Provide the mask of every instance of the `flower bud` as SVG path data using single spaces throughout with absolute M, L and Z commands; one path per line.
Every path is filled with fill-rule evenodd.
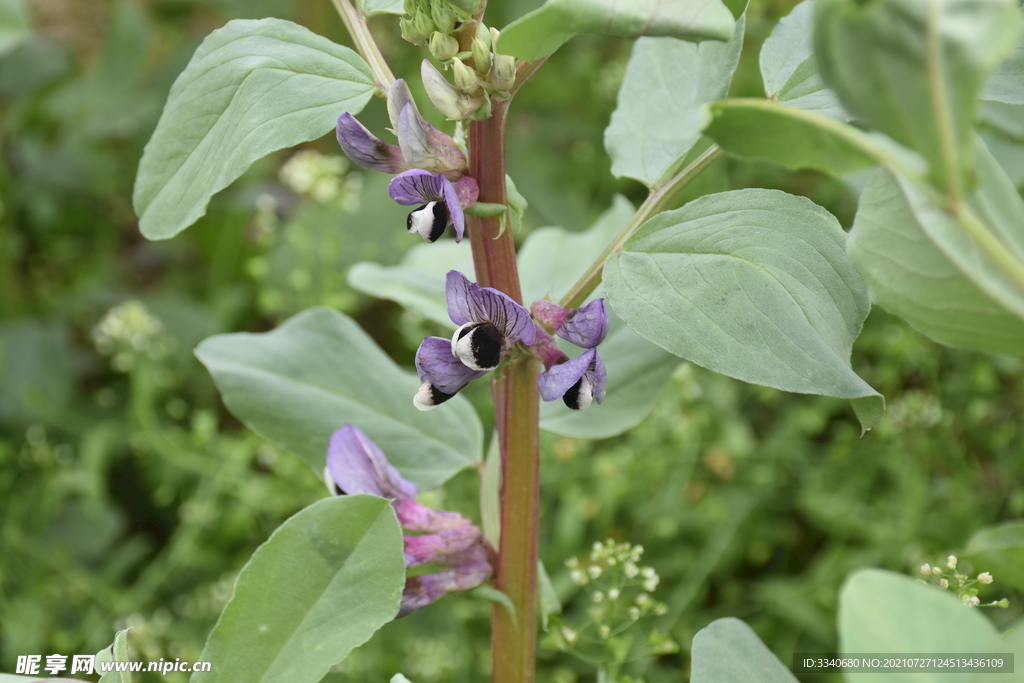
M 947 559 L 947 567 L 952 570 L 956 570 L 958 560 L 955 555 L 950 555 Z
M 454 30 L 457 19 L 454 12 L 447 2 L 435 2 L 431 4 L 430 11 L 436 30 L 448 35 Z
M 457 54 L 459 48 L 458 41 L 453 37 L 435 31 L 431 36 L 429 44 L 429 48 L 432 56 L 439 61 L 443 62 L 449 60 Z
M 490 46 L 493 52 L 497 52 L 498 44 L 498 40 L 500 36 L 500 32 L 498 29 L 491 27 L 488 32 L 490 37 Z
M 422 46 L 427 40 L 426 35 L 421 32 L 417 26 L 416 22 L 412 19 L 404 17 L 400 19 L 400 27 L 402 39 L 414 45 Z
M 439 29 L 435 28 L 435 24 L 428 12 L 420 12 L 413 16 L 413 20 L 417 33 L 422 37 L 419 45 L 425 45 L 434 31 Z
M 922 565 L 920 569 L 920 573 L 926 575 L 930 575 L 931 573 L 931 566 L 927 563 L 926 563 Z
M 515 58 L 509 55 L 495 55 L 491 69 L 490 82 L 495 89 L 502 91 L 508 91 L 515 85 L 516 69 Z
M 490 30 L 482 23 L 478 23 L 475 34 L 475 40 L 481 41 L 489 51 L 492 49 L 491 36 Z
M 449 119 L 460 120 L 468 118 L 479 109 L 484 100 L 482 94 L 470 95 L 461 92 L 451 85 L 427 60 L 423 60 L 421 67 L 421 76 L 428 95 L 435 107 Z
M 491 70 L 491 52 L 489 46 L 478 38 L 475 38 L 472 45 L 472 54 L 476 68 L 480 73 L 485 74 Z
M 991 584 L 994 580 L 992 575 L 988 572 L 983 572 L 978 575 L 977 578 L 978 581 L 983 584 Z
M 479 90 L 479 84 L 477 78 L 476 72 L 468 67 L 459 58 L 454 58 L 452 62 L 452 69 L 456 87 L 468 94 L 472 94 Z

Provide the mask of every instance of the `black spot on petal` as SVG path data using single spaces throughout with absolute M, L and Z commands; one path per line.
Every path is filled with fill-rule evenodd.
M 455 396 L 455 393 L 449 394 L 442 392 L 431 384 L 430 389 L 430 400 L 433 405 L 440 405 Z
M 502 347 L 503 337 L 494 325 L 489 323 L 484 323 L 473 329 L 470 344 L 477 366 L 484 368 L 494 368 L 499 364 Z
M 439 239 L 444 232 L 449 222 L 449 212 L 446 203 L 442 201 L 437 201 L 433 207 L 433 224 L 427 239 L 428 242 L 432 243 Z
M 573 410 L 581 410 L 580 396 L 583 380 L 582 376 L 573 386 L 569 388 L 563 396 L 563 401 L 567 407 Z

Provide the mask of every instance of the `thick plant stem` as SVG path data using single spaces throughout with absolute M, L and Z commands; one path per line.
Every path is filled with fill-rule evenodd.
M 538 522 L 539 469 L 539 399 L 537 362 L 528 356 L 510 363 L 503 375 L 493 383 L 496 423 L 502 461 L 501 538 L 495 570 L 496 587 L 508 596 L 515 610 L 514 616 L 502 605 L 492 607 L 493 683 L 533 683 L 536 643 L 537 526 Z M 502 229 L 503 217 L 469 217 L 469 232 L 478 284 L 499 289 L 522 304 L 513 237 L 509 228 Z M 469 170 L 480 186 L 479 202 L 506 204 L 504 138 L 507 103 L 495 102 L 491 119 L 470 122 L 468 130 Z

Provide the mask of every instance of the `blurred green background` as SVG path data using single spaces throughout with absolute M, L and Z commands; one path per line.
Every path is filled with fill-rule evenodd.
M 196 659 L 243 563 L 284 519 L 327 493 L 316 472 L 247 431 L 223 407 L 209 377 L 190 352 L 203 337 L 224 331 L 265 331 L 309 305 L 327 305 L 353 315 L 397 361 L 411 367 L 413 350 L 432 324 L 388 302 L 370 300 L 346 285 L 346 268 L 361 259 L 393 264 L 416 241 L 403 231 L 404 212 L 385 197 L 386 175 L 352 168 L 330 137 L 267 157 L 216 198 L 200 223 L 168 242 L 148 242 L 139 235 L 130 199 L 136 166 L 173 80 L 206 34 L 232 18 L 287 18 L 345 44 L 343 28 L 328 0 L 28 0 L 33 35 L 0 57 L 0 671 L 13 672 L 17 655 L 96 653 L 125 625 L 137 659 Z M 641 544 L 663 580 L 656 596 L 670 607 L 658 625 L 682 645 L 681 653 L 638 662 L 631 671 L 653 683 L 684 680 L 692 635 L 718 616 L 744 618 L 787 665 L 794 651 L 834 652 L 836 591 L 850 570 L 871 565 L 907 572 L 962 548 L 979 528 L 1024 516 L 1023 362 L 940 348 L 881 310 L 873 311 L 854 350 L 853 368 L 887 397 L 887 417 L 863 438 L 848 403 L 747 385 L 681 364 L 646 423 L 626 435 L 593 443 L 544 435 L 541 554 L 571 622 L 587 605 L 562 563 L 607 537 Z M 612 179 L 601 142 L 631 48 L 628 41 L 582 36 L 560 50 L 516 98 L 509 126 L 509 172 L 531 205 L 518 241 L 540 225 L 582 230 L 621 192 L 637 204 L 644 198 L 640 184 Z M 380 682 L 400 670 L 416 683 L 484 681 L 489 667 L 486 602 L 458 594 L 386 627 L 331 674 L 334 680 Z M 770 187 L 808 196 L 849 225 L 856 207 L 855 192 L 834 179 L 726 157 L 688 190 L 688 196 L 739 187 Z M 744 55 L 731 92 L 761 97 L 757 55 L 762 42 L 792 1 L 754 0 L 749 10 Z M 422 55 L 398 39 L 396 18 L 375 19 L 373 27 L 398 76 L 415 76 Z M 542 648 L 539 681 L 593 681 L 593 671 L 562 653 Z M 427 499 L 475 517 L 476 473 L 466 471 Z M 1024 602 L 998 575 L 982 599 L 1011 598 L 1011 608 L 988 613 L 1001 626 L 1020 614 Z M 538 0 L 494 2 L 488 21 L 497 27 L 540 4 Z M 378 133 L 387 125 L 383 103 L 376 100 L 360 118 Z M 488 388 L 474 385 L 467 392 L 487 416 Z

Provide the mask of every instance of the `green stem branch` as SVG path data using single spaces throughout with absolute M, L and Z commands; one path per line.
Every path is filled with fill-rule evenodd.
M 492 609 L 493 683 L 531 683 L 534 679 L 536 640 L 537 532 L 539 492 L 539 399 L 537 362 L 527 355 L 508 365 L 503 375 L 493 383 L 496 427 L 502 462 L 501 533 L 495 572 L 496 587 L 508 596 L 515 610 L 514 618 L 505 607 L 496 604 Z M 478 284 L 497 288 L 521 304 L 522 300 L 512 232 L 501 228 L 501 217 L 469 216 L 469 234 Z M 481 202 L 507 204 L 505 185 L 505 129 L 507 102 L 496 102 L 491 119 L 470 122 L 468 129 L 469 171 L 479 184 Z
M 375 78 L 377 94 L 384 97 L 392 83 L 396 80 L 370 32 L 364 15 L 352 4 L 352 0 L 332 0 L 334 5 L 354 42 L 357 50 L 369 66 Z
M 644 222 L 664 209 L 689 184 L 724 153 L 718 145 L 713 145 L 679 173 L 660 186 L 655 186 L 642 205 L 620 232 L 609 244 L 558 304 L 564 308 L 576 308 L 583 304 L 600 282 L 604 264 L 612 254 L 620 252 L 627 241 Z

